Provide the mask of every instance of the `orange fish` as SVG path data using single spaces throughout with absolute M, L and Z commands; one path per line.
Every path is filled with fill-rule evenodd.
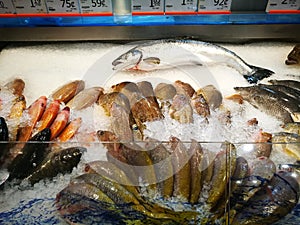
M 39 98 L 29 106 L 30 107 L 26 110 L 29 116 L 30 116 L 30 120 L 27 126 L 21 128 L 18 134 L 18 141 L 22 142 L 23 141 L 28 141 L 32 134 L 32 132 L 36 124 L 40 119 L 45 110 L 47 102 L 47 98 L 44 96 L 42 96 Z
M 70 109 L 69 107 L 65 107 L 59 112 L 56 118 L 50 127 L 51 132 L 51 136 L 50 140 L 53 140 L 55 138 L 63 131 L 67 124 L 69 119 L 70 113 Z
M 40 121 L 41 121 L 41 126 L 37 129 L 40 131 L 44 129 L 45 128 L 50 127 L 50 126 L 55 119 L 59 111 L 60 107 L 60 101 L 58 100 L 53 100 L 46 109 Z
M 73 137 L 80 127 L 82 122 L 82 119 L 79 117 L 70 122 L 61 133 L 58 137 L 59 140 L 63 142 L 67 141 Z

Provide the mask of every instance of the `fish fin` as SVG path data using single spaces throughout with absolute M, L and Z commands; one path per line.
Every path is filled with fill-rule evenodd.
M 271 76 L 274 72 L 270 70 L 263 68 L 250 65 L 247 65 L 254 71 L 250 74 L 252 75 L 244 75 L 244 78 L 250 83 L 257 83 L 258 81 Z
M 243 96 L 240 94 L 233 94 L 229 96 L 224 97 L 227 98 L 225 99 L 231 100 L 240 104 L 243 104 L 244 100 Z
M 300 112 L 294 112 L 290 114 L 292 115 L 291 116 L 294 122 L 300 122 Z
M 156 65 L 160 64 L 160 59 L 157 57 L 146 57 L 148 58 L 144 58 L 143 61 L 150 64 L 158 64 Z

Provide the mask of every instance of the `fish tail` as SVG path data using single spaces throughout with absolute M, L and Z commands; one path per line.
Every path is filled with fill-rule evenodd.
M 292 115 L 291 116 L 294 122 L 300 122 L 300 112 L 294 112 L 290 114 Z
M 273 71 L 263 68 L 250 65 L 247 65 L 252 69 L 252 73 L 247 75 L 244 75 L 244 78 L 250 83 L 256 83 L 261 80 L 270 76 L 275 73 Z

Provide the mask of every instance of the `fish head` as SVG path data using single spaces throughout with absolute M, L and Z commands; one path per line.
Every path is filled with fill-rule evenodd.
M 120 56 L 112 62 L 113 68 L 113 70 L 131 70 L 148 71 L 155 70 L 157 66 L 161 64 L 161 60 L 157 57 L 152 56 L 146 57 L 144 57 L 143 53 L 140 49 L 135 48 L 128 51 Z
M 135 48 L 132 49 L 121 55 L 112 62 L 113 68 L 113 70 L 126 70 L 135 69 L 141 61 L 143 57 L 143 53 L 139 50 Z

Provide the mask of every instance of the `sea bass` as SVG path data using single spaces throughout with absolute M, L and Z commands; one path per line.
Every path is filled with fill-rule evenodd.
M 299 112 L 299 107 L 295 102 L 288 100 L 288 101 L 284 98 L 282 96 L 279 92 L 272 92 L 267 89 L 260 86 L 250 86 L 248 87 L 235 87 L 234 89 L 241 95 L 244 100 L 249 102 L 250 104 L 264 112 L 279 119 L 280 120 L 285 123 L 295 121 L 297 120 L 297 116 Z
M 223 47 L 210 43 L 192 40 L 155 40 L 138 45 L 115 59 L 112 63 L 114 70 L 131 70 L 150 71 L 160 69 L 166 69 L 186 65 L 203 65 L 207 66 L 217 64 L 222 64 L 230 67 L 238 71 L 250 83 L 257 83 L 258 81 L 268 77 L 274 73 L 273 71 L 259 67 L 250 65 L 243 60 L 243 59 L 233 52 Z

